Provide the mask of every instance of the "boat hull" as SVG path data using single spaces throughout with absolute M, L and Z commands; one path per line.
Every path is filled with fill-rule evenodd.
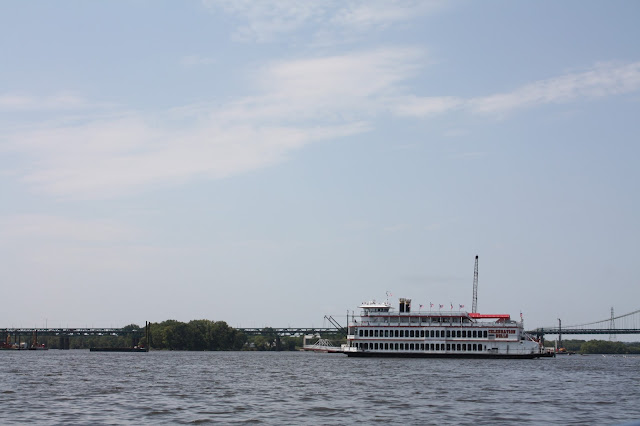
M 479 353 L 425 353 L 404 353 L 382 352 L 352 352 L 346 351 L 345 354 L 350 357 L 395 358 L 445 358 L 468 359 L 531 359 L 544 357 L 547 355 L 540 353 L 518 354 L 501 354 Z

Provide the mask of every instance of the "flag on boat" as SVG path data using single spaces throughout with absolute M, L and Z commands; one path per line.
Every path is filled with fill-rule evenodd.
M 434 304 L 432 303 L 430 303 L 430 308 L 433 308 Z
M 444 306 L 445 305 L 441 304 L 439 305 L 440 309 L 444 307 Z
M 423 306 L 423 305 L 421 303 L 419 306 L 421 310 Z
M 461 304 L 459 306 L 460 309 L 464 308 L 464 306 L 465 305 Z

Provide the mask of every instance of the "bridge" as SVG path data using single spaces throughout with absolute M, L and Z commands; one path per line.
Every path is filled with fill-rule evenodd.
M 610 318 L 578 325 L 562 326 L 560 319 L 558 326 L 540 327 L 526 332 L 543 339 L 545 335 L 558 335 L 561 341 L 561 335 L 608 335 L 612 341 L 617 335 L 640 334 L 640 309 L 623 315 L 614 316 L 612 307 Z M 12 337 L 16 342 L 20 342 L 20 336 L 58 336 L 65 339 L 65 346 L 68 346 L 68 337 L 95 336 L 130 336 L 134 338 L 138 338 L 145 334 L 145 328 L 128 326 L 121 328 L 0 328 L 0 335 L 8 344 Z M 346 334 L 346 330 L 332 318 L 327 318 L 334 327 L 272 327 L 250 328 L 235 328 L 247 335 L 268 335 L 291 336 L 341 334 Z
M 640 309 L 623 315 L 615 316 L 612 307 L 610 318 L 605 319 L 598 321 L 575 325 L 563 326 L 560 319 L 558 319 L 558 326 L 543 327 L 528 331 L 529 334 L 534 335 L 540 338 L 547 334 L 556 335 L 560 336 L 560 341 L 562 335 L 609 335 L 611 340 L 615 339 L 616 335 L 640 334 Z
M 144 328 L 131 329 L 117 328 L 0 328 L 0 336 L 5 335 L 31 335 L 35 333 L 39 336 L 58 336 L 62 335 L 67 336 L 118 336 L 136 334 L 144 334 Z M 310 334 L 329 334 L 338 333 L 342 330 L 336 328 L 300 327 L 288 327 L 284 328 L 270 327 L 265 327 L 261 328 L 234 328 L 248 335 L 255 335 L 276 334 L 282 336 L 294 336 Z
M 147 322 L 144 328 L 129 326 L 121 328 L 39 328 L 0 328 L 0 349 L 15 348 L 21 348 L 22 344 L 22 337 L 27 336 L 31 337 L 31 348 L 39 346 L 38 337 L 47 336 L 55 336 L 59 337 L 59 347 L 62 349 L 70 349 L 70 337 L 93 336 L 131 336 L 132 347 L 147 331 L 151 324 Z M 28 347 L 28 341 L 23 343 Z
M 106 336 L 110 335 L 114 336 L 118 336 L 134 334 L 144 334 L 144 328 L 130 328 L 124 327 L 126 328 L 0 328 L 0 336 L 5 335 L 31 335 L 35 333 L 40 336 L 58 336 L 62 335 L 67 336 Z

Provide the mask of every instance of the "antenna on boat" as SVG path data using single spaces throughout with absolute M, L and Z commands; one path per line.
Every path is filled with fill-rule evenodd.
M 477 313 L 477 300 L 478 278 L 478 255 L 476 255 L 475 258 L 474 274 L 473 287 L 473 294 L 472 309 L 472 313 Z

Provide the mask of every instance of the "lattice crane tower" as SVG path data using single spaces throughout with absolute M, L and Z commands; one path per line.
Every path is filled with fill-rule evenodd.
M 476 255 L 475 258 L 474 274 L 473 287 L 473 294 L 472 309 L 472 313 L 477 313 L 477 300 L 478 278 L 478 255 Z

